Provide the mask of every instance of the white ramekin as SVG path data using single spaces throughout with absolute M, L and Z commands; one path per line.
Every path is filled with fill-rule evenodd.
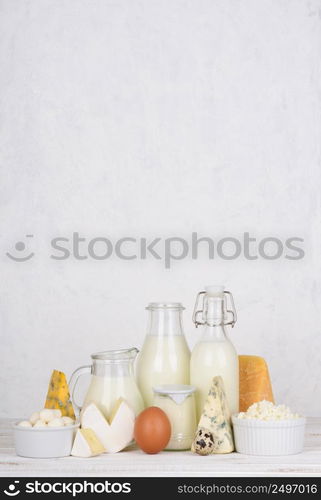
M 42 428 L 22 427 L 15 423 L 13 425 L 14 439 L 16 454 L 23 457 L 34 458 L 55 458 L 69 456 L 71 452 L 72 447 L 76 431 L 80 424 L 78 423 L 72 425 L 61 427 L 46 427 Z
M 303 451 L 305 429 L 306 419 L 302 417 L 297 419 L 266 421 L 251 419 L 240 419 L 233 415 L 232 418 L 236 451 L 243 454 L 252 455 L 288 455 L 297 454 Z

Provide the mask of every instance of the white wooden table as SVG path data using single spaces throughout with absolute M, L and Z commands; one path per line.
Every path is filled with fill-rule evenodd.
M 29 459 L 16 456 L 13 445 L 13 439 L 11 426 L 12 420 L 0 420 L 0 476 L 20 477 L 25 476 L 86 476 L 114 477 L 135 476 L 194 476 L 198 477 L 235 476 L 321 476 L 321 418 L 309 418 L 307 428 L 304 453 L 298 455 L 275 457 L 255 457 L 235 453 L 224 455 L 215 455 L 204 457 L 188 452 L 163 452 L 156 455 L 147 455 L 135 448 L 116 454 L 110 455 L 106 454 L 88 459 L 69 457 L 58 459 Z

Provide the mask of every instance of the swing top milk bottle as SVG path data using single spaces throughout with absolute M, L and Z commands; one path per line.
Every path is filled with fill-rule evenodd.
M 152 405 L 153 401 L 153 386 L 168 384 L 189 384 L 190 352 L 184 334 L 182 324 L 182 312 L 185 308 L 179 303 L 150 303 L 146 309 L 149 311 L 149 322 L 148 331 L 142 348 L 137 361 L 136 373 L 138 385 L 144 400 L 146 406 Z
M 196 400 L 197 416 L 199 418 L 203 410 L 204 405 L 211 383 L 212 377 L 220 375 L 223 379 L 227 400 L 231 414 L 239 412 L 239 372 L 238 355 L 233 345 L 227 336 L 225 325 L 234 325 L 236 321 L 236 314 L 234 306 L 233 298 L 230 292 L 224 291 L 224 287 L 212 286 L 206 288 L 205 292 L 200 292 L 197 297 L 193 317 L 196 327 L 202 325 L 203 330 L 201 339 L 195 346 L 192 352 L 190 367 L 191 384 L 196 387 Z M 230 299 L 232 310 L 227 310 L 227 296 Z M 198 309 L 198 304 L 201 297 L 203 300 L 201 309 Z

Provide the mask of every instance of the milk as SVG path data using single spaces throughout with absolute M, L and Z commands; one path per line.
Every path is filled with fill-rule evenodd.
M 210 388 L 213 376 L 221 376 L 223 380 L 228 404 L 231 414 L 239 412 L 239 369 L 237 353 L 233 345 L 228 338 L 219 334 L 215 331 L 216 327 L 212 327 L 213 339 L 207 336 L 208 340 L 201 340 L 194 348 L 191 357 L 191 363 L 190 367 L 191 373 L 191 384 L 196 387 L 196 406 L 198 419 L 200 418 L 208 392 Z
M 118 398 L 122 397 L 133 409 L 137 416 L 143 409 L 144 407 L 143 401 L 136 384 L 135 379 L 131 376 L 118 376 L 114 378 L 103 376 L 92 375 L 91 382 L 84 401 L 84 406 L 91 402 L 95 403 L 105 416 L 107 418 L 109 417 L 114 406 Z
M 137 361 L 137 379 L 138 385 L 146 406 L 151 406 L 153 403 L 153 394 L 152 387 L 157 385 L 166 384 L 189 384 L 189 374 L 190 352 L 186 341 L 184 335 L 147 335 L 144 344 Z

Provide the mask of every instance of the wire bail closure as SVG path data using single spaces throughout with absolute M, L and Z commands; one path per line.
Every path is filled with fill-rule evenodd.
M 224 289 L 218 296 L 222 297 L 224 304 L 224 325 L 229 325 L 233 328 L 237 320 L 237 316 L 233 297 L 232 293 Z M 193 313 L 192 320 L 196 327 L 201 326 L 206 324 L 203 318 L 204 318 L 205 300 L 208 293 L 207 291 L 202 291 L 197 294 Z M 229 305 L 230 309 L 228 309 L 228 301 Z

